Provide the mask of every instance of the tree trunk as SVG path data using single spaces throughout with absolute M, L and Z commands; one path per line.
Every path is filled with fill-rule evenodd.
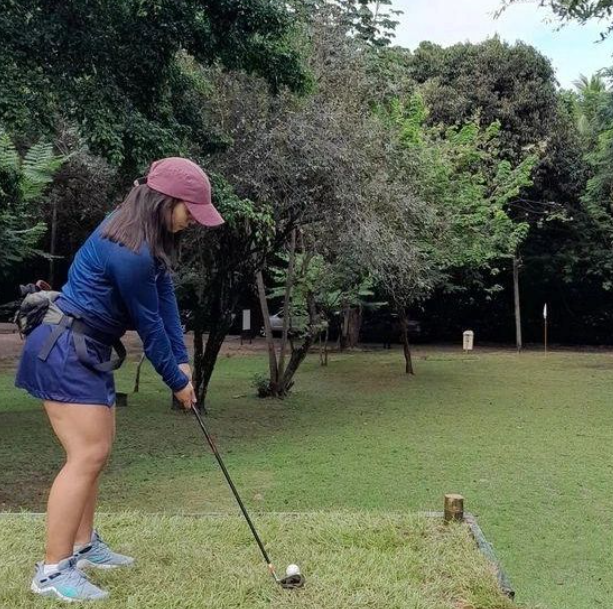
M 409 341 L 408 324 L 408 317 L 406 313 L 406 309 L 403 307 L 398 307 L 398 312 L 400 320 L 403 341 L 403 345 L 405 361 L 405 373 L 413 375 L 415 374 L 413 366 Z
M 316 338 L 317 317 L 317 313 L 314 299 L 312 294 L 307 294 L 307 306 L 309 313 L 309 329 L 305 336 L 302 344 L 298 347 L 293 349 L 291 357 L 286 370 L 278 385 L 276 395 L 279 397 L 285 397 L 293 385 L 293 378 L 299 367 L 306 357 Z
M 354 348 L 358 346 L 362 319 L 362 307 L 353 307 L 349 309 L 348 316 L 347 339 L 347 346 L 350 348 Z
M 288 266 L 285 289 L 283 313 L 283 330 L 279 357 L 277 377 L 282 378 L 284 373 L 285 363 L 285 353 L 288 340 L 288 334 L 290 322 L 290 316 L 291 292 L 293 287 L 294 277 L 295 256 L 296 242 L 296 229 L 293 229 L 291 236 Z
M 193 332 L 194 334 L 193 384 L 196 395 L 198 408 L 206 412 L 204 401 L 204 377 L 203 372 L 204 350 L 204 333 L 203 326 L 199 323 L 195 323 Z
M 262 271 L 258 271 L 256 275 L 259 299 L 262 312 L 269 357 L 269 365 L 270 383 L 271 391 L 275 389 L 278 383 L 278 373 L 276 353 L 270 321 L 270 317 Z
M 322 334 L 320 334 L 319 339 L 319 347 L 320 365 L 324 367 L 323 348 L 323 338 Z
M 348 304 L 344 302 L 342 309 L 342 321 L 340 343 L 341 350 L 358 347 L 362 318 L 362 311 L 361 307 L 352 307 Z
M 133 393 L 138 393 L 139 391 L 140 383 L 140 379 L 142 366 L 146 358 L 144 352 L 141 356 L 141 357 L 137 366 L 134 386 L 133 391 Z
M 345 299 L 342 303 L 341 326 L 341 330 L 339 338 L 339 345 L 340 351 L 344 351 L 348 346 L 349 324 L 349 315 L 350 309 L 349 305 Z
M 323 366 L 328 366 L 328 343 L 329 329 L 326 325 L 326 328 L 324 332 L 320 333 L 319 338 L 319 343 L 320 365 Z
M 231 315 L 225 315 L 222 319 L 211 327 L 202 359 L 200 384 L 196 390 L 196 395 L 199 406 L 205 407 L 206 403 L 206 397 L 209 385 L 219 353 L 225 339 L 231 326 Z
M 520 353 L 523 347 L 522 340 L 521 313 L 520 306 L 519 279 L 519 275 L 520 261 L 517 254 L 513 257 L 513 276 L 514 298 L 515 319 L 516 337 L 516 343 L 517 351 Z
M 231 290 L 231 284 L 223 280 L 211 287 L 216 296 L 210 306 L 209 326 L 210 327 L 206 344 L 204 344 L 204 320 L 197 317 L 194 326 L 194 375 L 193 382 L 198 408 L 207 414 L 206 401 L 209 385 L 220 350 L 232 324 L 232 318 L 241 297 L 241 292 Z
M 291 389 L 294 383 L 293 378 L 299 367 L 306 357 L 315 340 L 315 336 L 309 332 L 305 337 L 303 343 L 292 352 L 289 362 L 283 377 L 278 385 L 277 392 L 277 397 L 284 397 Z
M 329 333 L 329 329 L 327 326 L 325 331 L 324 338 L 324 366 L 328 366 L 328 347 Z

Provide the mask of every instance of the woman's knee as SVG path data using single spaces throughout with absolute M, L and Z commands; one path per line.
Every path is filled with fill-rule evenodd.
M 92 445 L 89 445 L 80 450 L 72 451 L 68 458 L 68 462 L 69 466 L 78 469 L 84 473 L 96 474 L 103 470 L 109 459 L 111 451 L 111 442 L 105 442 L 101 441 Z

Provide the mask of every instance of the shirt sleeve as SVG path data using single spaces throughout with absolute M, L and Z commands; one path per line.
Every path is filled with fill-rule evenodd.
M 117 245 L 110 253 L 107 264 L 107 272 L 111 281 L 115 284 L 144 346 L 145 354 L 165 383 L 174 391 L 182 390 L 189 381 L 188 377 L 180 370 L 174 356 L 170 340 L 167 335 L 161 315 L 156 281 L 154 260 L 147 250 L 136 253 Z
M 159 302 L 159 308 L 166 333 L 170 341 L 173 353 L 177 364 L 185 363 L 189 363 L 189 356 L 185 345 L 178 307 L 172 279 L 169 273 L 165 271 L 161 271 L 158 275 L 156 282 Z

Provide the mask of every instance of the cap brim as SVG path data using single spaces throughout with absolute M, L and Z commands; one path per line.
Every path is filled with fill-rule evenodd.
M 189 211 L 196 221 L 200 224 L 209 227 L 213 227 L 221 225 L 225 222 L 222 217 L 212 204 L 195 204 L 186 202 Z

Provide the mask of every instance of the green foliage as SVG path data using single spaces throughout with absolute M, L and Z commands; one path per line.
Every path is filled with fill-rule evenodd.
M 550 8 L 557 17 L 563 21 L 577 20 L 581 23 L 585 23 L 589 20 L 594 19 L 599 19 L 605 21 L 611 21 L 613 18 L 613 0 L 531 0 L 541 6 Z M 509 6 L 521 2 L 525 2 L 525 0 L 503 0 L 502 11 Z M 603 39 L 607 37 L 613 29 L 613 25 L 609 25 L 602 34 Z
M 394 31 L 399 22 L 393 18 L 403 11 L 393 10 L 386 11 L 382 8 L 392 6 L 392 0 L 382 0 L 375 2 L 367 0 L 339 0 L 338 4 L 342 11 L 340 22 L 348 26 L 357 39 L 377 47 L 383 47 L 389 45 L 395 36 Z
M 314 304 L 316 318 L 309 321 L 316 324 L 315 333 L 323 331 L 334 317 L 340 314 L 343 308 L 360 306 L 371 300 L 374 295 L 375 282 L 365 269 L 355 269 L 348 266 L 349 257 L 324 255 L 315 251 L 313 247 L 309 247 L 307 252 L 296 252 L 294 262 L 293 286 L 289 306 L 289 311 L 293 331 L 304 332 L 310 315 L 309 303 Z M 273 284 L 268 293 L 268 298 L 273 299 L 284 298 L 288 272 L 289 256 L 285 252 L 277 255 L 279 263 L 269 269 Z
M 53 176 L 68 157 L 55 155 L 52 145 L 41 141 L 30 148 L 21 159 L 12 140 L 4 130 L 0 129 L 0 252 L 0 276 L 7 276 L 17 264 L 39 252 L 36 247 L 46 230 L 45 224 L 39 221 L 41 214 L 40 202 L 45 190 L 53 180 Z
M 512 45 L 494 38 L 479 44 L 462 43 L 445 48 L 431 43 L 422 43 L 414 52 L 410 68 L 411 75 L 420 84 L 429 113 L 429 124 L 461 125 L 473 120 L 476 115 L 480 116 L 482 124 L 487 125 L 498 121 L 501 127 L 500 144 L 502 156 L 516 162 L 523 157 L 523 149 L 527 146 L 543 141 L 555 126 L 557 105 L 555 74 L 549 60 L 534 48 L 521 42 Z
M 182 302 L 197 314 L 200 326 L 231 315 L 239 297 L 248 290 L 252 282 L 254 271 L 272 244 L 274 224 L 270 208 L 263 204 L 257 206 L 249 200 L 239 197 L 223 177 L 214 173 L 210 173 L 214 203 L 226 222 L 222 227 L 210 231 L 193 230 L 182 246 L 180 270 L 177 280 Z
M 29 143 L 43 134 L 51 137 L 58 121 L 63 118 L 78 123 L 92 150 L 132 175 L 147 166 L 153 158 L 175 154 L 201 153 L 216 148 L 215 128 L 208 126 L 203 108 L 207 105 L 201 75 L 188 64 L 190 57 L 202 65 L 222 64 L 225 68 L 256 73 L 267 79 L 274 92 L 285 86 L 298 90 L 306 88 L 309 82 L 290 40 L 292 25 L 287 8 L 272 0 L 228 0 L 224 1 L 180 0 L 169 2 L 157 0 L 87 0 L 80 2 L 49 2 L 41 0 L 13 0 L 4 4 L 0 17 L 0 74 L 0 120 L 21 140 Z
M 294 272 L 291 296 L 289 302 L 288 313 L 290 317 L 292 331 L 302 333 L 306 331 L 309 317 L 308 305 L 310 296 L 316 303 L 320 312 L 323 302 L 331 295 L 326 290 L 327 285 L 326 276 L 330 269 L 329 263 L 319 254 L 296 252 L 294 262 Z M 270 268 L 273 283 L 273 287 L 269 290 L 268 299 L 284 298 L 289 258 L 287 254 L 279 254 L 278 257 L 283 266 L 277 266 Z M 325 320 L 322 315 L 318 319 L 312 320 L 318 327 L 309 329 L 317 334 L 325 328 Z
M 271 385 L 269 377 L 265 374 L 259 373 L 255 373 L 251 380 L 251 385 L 256 391 L 257 395 L 261 398 L 270 397 L 272 393 L 271 389 Z
M 584 75 L 580 75 L 579 79 L 574 82 L 576 90 L 573 99 L 575 106 L 577 128 L 579 132 L 585 140 L 585 145 L 588 149 L 592 149 L 597 145 L 598 133 L 600 129 L 599 120 L 599 115 L 608 98 L 608 88 L 606 82 L 602 76 L 597 75 L 593 75 L 589 78 Z
M 296 12 L 299 21 L 312 25 L 315 21 L 326 22 L 339 27 L 361 45 L 365 44 L 378 49 L 388 46 L 395 36 L 395 29 L 399 22 L 394 18 L 404 12 L 389 8 L 393 4 L 392 0 L 336 0 L 332 2 L 328 0 L 291 0 L 290 3 Z
M 392 134 L 396 132 L 404 150 L 399 169 L 412 183 L 416 193 L 434 209 L 445 229 L 443 239 L 439 234 L 432 242 L 430 252 L 442 269 L 460 268 L 480 268 L 489 265 L 498 258 L 510 255 L 526 237 L 529 226 L 524 222 L 516 222 L 509 216 L 509 206 L 531 182 L 531 175 L 538 159 L 536 154 L 526 154 L 522 161 L 514 165 L 502 157 L 500 148 L 501 124 L 497 121 L 484 128 L 478 118 L 459 126 L 429 126 L 427 108 L 423 97 L 417 93 L 405 102 L 397 100 L 387 108 L 379 108 L 378 115 L 386 122 Z

